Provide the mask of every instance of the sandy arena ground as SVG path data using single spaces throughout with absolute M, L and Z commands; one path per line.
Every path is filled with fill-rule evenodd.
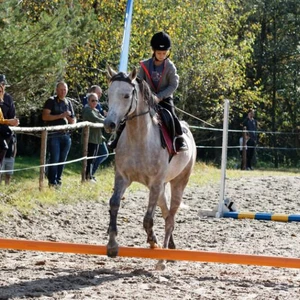
M 128 258 L 118 257 L 114 259 L 103 256 L 0 250 L 0 300 L 39 299 L 43 300 L 62 299 L 156 299 L 187 299 L 266 300 L 300 299 L 300 269 L 292 269 L 241 265 L 179 261 L 167 264 L 166 270 L 160 271 L 156 270 L 156 261 L 150 259 Z M 300 242 L 299 223 L 295 222 L 288 223 L 271 221 L 220 219 L 199 217 L 199 209 L 212 208 L 218 203 L 220 185 L 210 185 L 201 188 L 191 187 L 185 190 L 184 201 L 185 206 L 178 212 L 174 234 L 177 249 L 183 249 L 290 257 L 300 258 Z M 108 203 L 84 201 L 75 205 L 59 205 L 55 207 L 41 207 L 26 217 L 18 214 L 1 220 L 0 237 L 11 238 L 96 244 L 107 245 Z M 300 176 L 275 177 L 229 179 L 226 184 L 226 195 L 237 204 L 239 210 L 257 212 L 261 211 L 291 214 L 300 214 Z M 147 202 L 147 192 L 142 191 L 126 195 L 119 213 L 118 226 L 119 231 L 118 240 L 121 246 L 148 247 L 142 224 Z M 164 225 L 158 209 L 154 227 L 158 238 L 162 243 Z

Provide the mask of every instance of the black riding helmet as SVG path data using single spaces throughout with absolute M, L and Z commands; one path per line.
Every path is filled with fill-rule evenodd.
M 155 34 L 154 34 L 152 38 L 150 43 L 153 50 L 159 50 L 163 51 L 170 50 L 171 48 L 171 41 L 170 37 L 167 33 L 163 32 L 159 32 Z

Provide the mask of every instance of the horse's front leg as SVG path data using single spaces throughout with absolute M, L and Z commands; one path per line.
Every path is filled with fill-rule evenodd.
M 158 205 L 161 209 L 163 219 L 164 219 L 166 224 L 168 223 L 169 225 L 169 221 L 167 221 L 167 217 L 168 219 L 170 212 L 167 203 L 167 198 L 171 197 L 170 192 L 167 193 L 168 190 L 165 184 L 165 193 L 163 193 L 161 197 L 158 200 Z M 164 241 L 163 248 L 176 249 L 175 243 L 173 238 L 173 234 L 171 232 L 170 236 L 167 236 Z M 167 229 L 167 227 L 166 226 L 166 230 L 171 230 L 169 229 L 171 228 Z
M 110 257 L 116 257 L 118 254 L 118 249 L 119 251 L 117 240 L 116 242 L 117 230 L 117 218 L 121 199 L 125 191 L 129 184 L 128 181 L 125 180 L 121 177 L 116 175 L 115 179 L 114 192 L 111 198 L 110 199 L 110 208 L 109 212 L 110 216 L 109 229 L 108 227 L 109 240 L 107 246 L 107 255 Z
M 154 221 L 153 222 L 155 211 L 155 207 L 156 209 L 157 202 L 162 193 L 164 193 L 164 188 L 163 184 L 158 186 L 152 187 L 150 189 L 148 206 L 147 211 L 144 218 L 143 223 L 144 228 L 147 234 L 147 241 L 150 245 L 150 248 L 157 248 L 158 246 L 157 239 L 153 229 Z

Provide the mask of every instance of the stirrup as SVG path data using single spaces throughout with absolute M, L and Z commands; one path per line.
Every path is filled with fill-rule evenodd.
M 177 136 L 179 137 L 175 137 L 174 142 L 175 147 L 176 151 L 177 152 L 181 152 L 188 151 L 188 146 L 185 140 L 182 136 Z

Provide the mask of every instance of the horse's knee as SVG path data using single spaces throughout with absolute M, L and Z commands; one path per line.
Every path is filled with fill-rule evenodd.
M 119 209 L 121 198 L 116 196 L 112 196 L 110 199 L 110 202 L 109 203 L 111 208 L 113 207 Z

